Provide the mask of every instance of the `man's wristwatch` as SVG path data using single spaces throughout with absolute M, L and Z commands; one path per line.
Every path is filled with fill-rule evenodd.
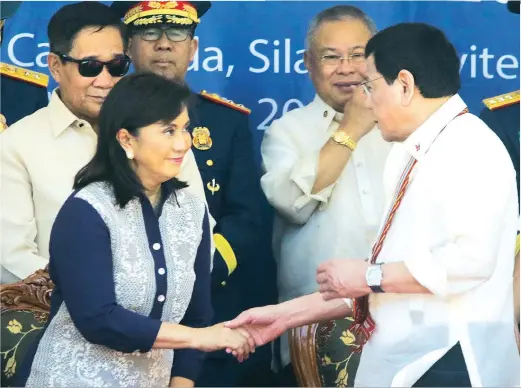
M 383 277 L 383 273 L 381 267 L 382 264 L 373 264 L 375 265 L 370 265 L 366 271 L 366 279 L 367 285 L 371 288 L 372 292 L 377 293 L 382 293 L 385 291 L 381 288 L 381 284 Z
M 351 150 L 352 151 L 354 151 L 357 146 L 357 142 L 351 138 L 348 134 L 342 131 L 337 130 L 331 135 L 331 139 L 336 143 L 345 146 Z

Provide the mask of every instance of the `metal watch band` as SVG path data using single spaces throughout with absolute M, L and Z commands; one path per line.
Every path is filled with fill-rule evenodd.
M 350 136 L 346 134 L 342 134 L 343 139 L 339 141 L 339 140 L 336 139 L 336 135 L 340 132 L 338 130 L 331 135 L 331 139 L 336 143 L 338 144 L 346 147 L 352 151 L 354 151 L 357 146 L 357 142 L 353 140 Z

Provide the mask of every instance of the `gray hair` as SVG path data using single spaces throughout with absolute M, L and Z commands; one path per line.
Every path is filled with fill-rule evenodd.
M 354 6 L 348 5 L 337 5 L 324 10 L 317 14 L 311 21 L 308 27 L 306 38 L 306 49 L 308 51 L 315 37 L 316 32 L 323 23 L 336 21 L 351 20 L 359 20 L 364 23 L 372 35 L 377 34 L 377 29 L 373 20 L 360 9 Z

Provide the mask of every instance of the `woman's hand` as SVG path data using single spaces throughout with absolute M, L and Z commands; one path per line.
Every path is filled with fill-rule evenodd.
M 248 358 L 250 352 L 254 352 L 255 348 L 255 343 L 253 339 L 247 331 L 240 328 L 236 329 L 232 329 L 224 327 L 224 324 L 220 323 L 210 327 L 199 329 L 197 331 L 195 341 L 195 348 L 207 352 L 225 349 L 230 349 L 240 362 Z
M 193 388 L 195 385 L 194 381 L 191 380 L 183 377 L 172 377 L 170 381 L 170 387 L 173 388 Z

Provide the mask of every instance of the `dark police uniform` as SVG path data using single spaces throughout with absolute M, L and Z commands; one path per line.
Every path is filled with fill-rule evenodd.
M 516 173 L 518 195 L 520 187 L 520 98 L 520 90 L 484 99 L 483 102 L 486 107 L 482 111 L 479 116 L 496 134 L 501 140 L 505 146 L 512 160 Z M 509 12 L 519 15 L 521 1 L 507 1 L 507 8 Z
M 212 303 L 214 311 L 213 323 L 219 323 L 234 318 L 247 308 L 276 302 L 275 267 L 271 252 L 271 223 L 266 214 L 267 204 L 260 186 L 260 170 L 255 162 L 251 132 L 249 126 L 249 109 L 214 94 L 203 91 L 198 94 L 193 92 L 189 112 L 194 155 L 201 175 L 210 212 L 216 223 L 214 231 L 215 250 L 212 275 Z M 180 1 L 164 1 L 160 2 L 113 2 L 111 6 L 122 16 L 125 23 L 135 27 L 162 25 L 194 28 L 199 19 L 212 5 L 207 1 L 188 2 Z M 268 344 L 260 349 L 243 364 L 238 363 L 234 357 L 222 351 L 209 354 L 196 386 L 210 386 L 267 385 L 268 381 L 250 377 L 253 369 L 265 378 L 270 374 L 271 352 Z
M 0 129 L 4 129 L 21 119 L 33 113 L 39 109 L 47 106 L 49 101 L 47 92 L 48 76 L 44 74 L 3 63 L 0 63 L 0 86 L 1 96 L 0 121 L 4 121 L 5 126 Z
M 493 130 L 502 141 L 506 148 L 510 156 L 516 171 L 517 185 L 519 191 L 520 183 L 520 94 L 520 90 L 494 97 L 488 98 L 483 101 L 486 106 L 480 114 L 480 118 Z
M 254 161 L 252 138 L 248 121 L 249 109 L 227 101 L 216 95 L 203 92 L 193 95 L 194 99 L 189 111 L 191 123 L 190 129 L 193 141 L 193 150 L 206 192 L 206 198 L 212 215 L 217 223 L 213 233 L 216 248 L 212 278 L 214 289 L 219 294 L 226 289 L 228 278 L 238 265 L 237 257 L 247 257 L 251 255 L 261 229 L 260 198 L 260 177 Z M 232 313 L 226 314 L 235 296 L 229 295 L 228 303 L 223 303 L 224 309 L 216 309 L 215 313 L 217 321 L 233 318 Z
M 24 117 L 33 113 L 37 110 L 48 105 L 49 102 L 47 93 L 48 77 L 47 75 L 4 63 L 0 63 L 0 95 L 1 99 L 0 116 L 0 132 Z M 13 16 L 21 4 L 21 1 L 14 1 L 6 2 L 0 2 L 0 42 L 3 41 L 3 28 L 8 19 Z
M 269 303 L 276 303 L 275 286 L 275 269 L 270 250 L 270 238 L 268 222 L 261 212 L 265 209 L 265 199 L 260 187 L 260 174 L 254 160 L 252 137 L 248 119 L 250 110 L 213 94 L 203 91 L 193 95 L 194 99 L 189 111 L 191 125 L 190 130 L 193 140 L 193 150 L 202 178 L 210 211 L 215 220 L 214 239 L 216 249 L 213 262 L 212 283 L 212 301 L 214 309 L 214 323 L 230 320 L 248 308 Z M 209 355 L 197 386 L 239 386 L 244 368 L 233 357 L 221 351 Z M 248 361 L 253 364 L 262 357 L 266 362 L 262 363 L 269 374 L 270 354 L 268 345 Z M 246 379 L 249 385 L 255 383 Z
M 216 248 L 212 276 L 212 300 L 215 314 L 213 322 L 217 323 L 232 319 L 247 308 L 276 302 L 275 266 L 271 254 L 271 220 L 261 213 L 266 210 L 266 201 L 260 187 L 260 174 L 254 160 L 252 139 L 248 119 L 249 109 L 204 91 L 195 96 L 189 112 L 193 142 L 193 150 L 206 192 L 206 198 L 212 215 L 215 219 L 214 240 Z M 254 377 L 262 385 L 267 385 L 270 372 L 271 354 L 269 345 L 259 350 L 242 366 L 234 358 L 223 351 L 210 353 L 197 386 L 251 386 L 256 383 L 251 376 L 254 371 L 261 370 L 263 375 Z

